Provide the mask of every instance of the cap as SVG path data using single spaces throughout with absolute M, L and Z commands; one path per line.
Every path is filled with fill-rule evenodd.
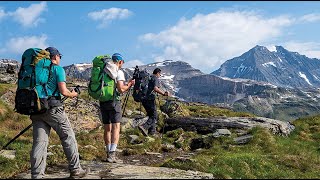
M 59 55 L 61 55 L 62 57 L 62 55 L 56 48 L 52 47 L 47 47 L 49 48 L 44 49 L 50 53 L 50 56 Z
M 112 56 L 112 60 L 115 61 L 120 61 L 120 60 L 124 61 L 124 60 L 121 54 L 117 53 L 114 53 Z

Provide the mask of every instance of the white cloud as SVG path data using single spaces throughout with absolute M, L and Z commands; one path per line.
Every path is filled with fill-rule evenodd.
M 101 21 L 98 27 L 101 28 L 105 27 L 112 21 L 118 19 L 125 19 L 133 15 L 133 12 L 129 11 L 128 9 L 114 8 L 110 8 L 108 9 L 104 9 L 100 11 L 96 11 L 88 13 L 88 17 L 96 21 Z
M 45 21 L 44 19 L 40 17 L 41 13 L 42 13 L 45 11 L 47 11 L 47 4 L 46 2 L 42 2 L 38 4 L 31 4 L 29 7 L 25 8 L 20 7 L 13 12 L 8 12 L 8 15 L 13 17 L 15 21 L 16 21 L 26 27 L 36 26 L 40 23 Z
M 7 42 L 4 48 L 1 48 L 1 53 L 11 53 L 22 54 L 26 49 L 34 47 L 40 48 L 44 49 L 44 48 L 48 47 L 47 40 L 47 35 L 42 35 L 40 36 L 28 36 L 12 38 Z
M 159 61 L 161 59 L 181 60 L 189 63 L 194 67 L 208 73 L 218 68 L 224 61 L 239 55 L 250 49 L 256 45 L 261 44 L 273 38 L 279 37 L 282 33 L 282 29 L 296 22 L 292 18 L 285 16 L 281 16 L 270 18 L 264 18 L 254 12 L 242 11 L 234 11 L 230 12 L 222 11 L 208 14 L 207 15 L 199 14 L 188 20 L 188 19 L 183 18 L 174 26 L 160 32 L 158 34 L 150 33 L 140 36 L 140 40 L 147 45 L 150 43 L 155 46 L 161 48 L 162 53 L 155 57 L 155 61 Z
M 4 10 L 0 7 L 0 22 L 6 15 L 6 14 Z
M 316 58 L 320 59 L 320 43 L 312 42 L 301 42 L 291 41 L 284 44 L 283 47 L 290 51 L 295 52 L 297 52 L 302 55 L 305 55 L 310 58 Z
M 320 20 L 320 14 L 312 13 L 313 14 L 308 14 L 303 16 L 298 19 L 298 21 L 305 22 L 315 22 Z
M 141 66 L 139 65 L 144 65 L 144 63 L 142 61 L 138 60 L 131 60 L 129 61 L 124 63 L 123 67 L 126 68 L 135 67 L 136 65 Z

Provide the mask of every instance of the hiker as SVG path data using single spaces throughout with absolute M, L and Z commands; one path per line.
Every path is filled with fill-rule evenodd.
M 66 86 L 66 77 L 64 69 L 59 65 L 62 55 L 55 47 L 49 47 L 44 49 L 50 53 L 50 61 L 54 64 L 50 70 L 52 74 L 50 79 L 48 81 L 48 94 L 53 96 L 48 99 L 48 103 L 50 108 L 43 114 L 38 114 L 30 116 L 33 126 L 33 143 L 32 150 L 30 155 L 31 169 L 31 178 L 35 179 L 44 178 L 45 173 L 47 153 L 47 149 L 49 142 L 49 137 L 51 128 L 53 128 L 59 136 L 63 149 L 68 161 L 69 165 L 68 167 L 70 171 L 70 178 L 79 178 L 84 177 L 88 173 L 89 169 L 83 170 L 80 164 L 79 154 L 75 134 L 72 128 L 69 120 L 64 111 L 63 103 L 62 105 L 61 100 L 61 93 L 63 96 L 72 98 L 75 97 L 79 94 L 74 91 L 69 91 Z
M 120 94 L 126 92 L 135 84 L 135 80 L 131 80 L 125 85 L 125 77 L 124 73 L 121 69 L 124 63 L 122 55 L 118 53 L 114 53 L 112 56 L 112 60 L 106 64 L 105 70 L 110 77 L 116 81 L 116 88 L 114 96 L 117 96 L 113 100 L 105 101 L 104 102 L 100 101 L 100 109 L 104 126 L 104 134 L 105 148 L 107 156 L 106 162 L 117 163 L 116 151 L 119 140 L 120 132 L 120 123 L 122 116 L 121 107 Z
M 138 125 L 139 130 L 144 134 L 142 135 L 148 136 L 148 134 L 152 136 L 157 136 L 156 131 L 156 126 L 158 115 L 157 116 L 156 100 L 155 102 L 156 97 L 156 93 L 158 93 L 164 96 L 169 96 L 169 95 L 168 91 L 163 92 L 160 88 L 159 78 L 161 75 L 161 69 L 157 68 L 153 70 L 153 73 L 149 81 L 147 94 L 147 98 L 146 98 L 142 100 L 142 104 L 147 113 L 148 119 L 145 123 L 139 126 Z

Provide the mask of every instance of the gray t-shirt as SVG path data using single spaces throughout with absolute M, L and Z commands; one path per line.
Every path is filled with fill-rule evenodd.
M 154 100 L 156 96 L 156 92 L 154 92 L 154 88 L 156 85 L 159 89 L 160 88 L 160 84 L 159 79 L 158 77 L 152 74 L 150 77 L 150 78 L 148 86 L 148 90 L 147 95 L 148 93 L 148 99 L 153 100 Z

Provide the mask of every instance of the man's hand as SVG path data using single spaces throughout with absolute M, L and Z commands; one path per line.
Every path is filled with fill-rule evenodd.
M 135 79 L 132 79 L 128 82 L 130 83 L 130 87 L 135 85 Z
M 71 97 L 70 95 L 71 98 L 79 96 L 78 95 L 78 93 L 74 90 L 73 89 L 70 93 Z
M 164 94 L 164 96 L 169 96 L 169 92 L 167 90 Z

